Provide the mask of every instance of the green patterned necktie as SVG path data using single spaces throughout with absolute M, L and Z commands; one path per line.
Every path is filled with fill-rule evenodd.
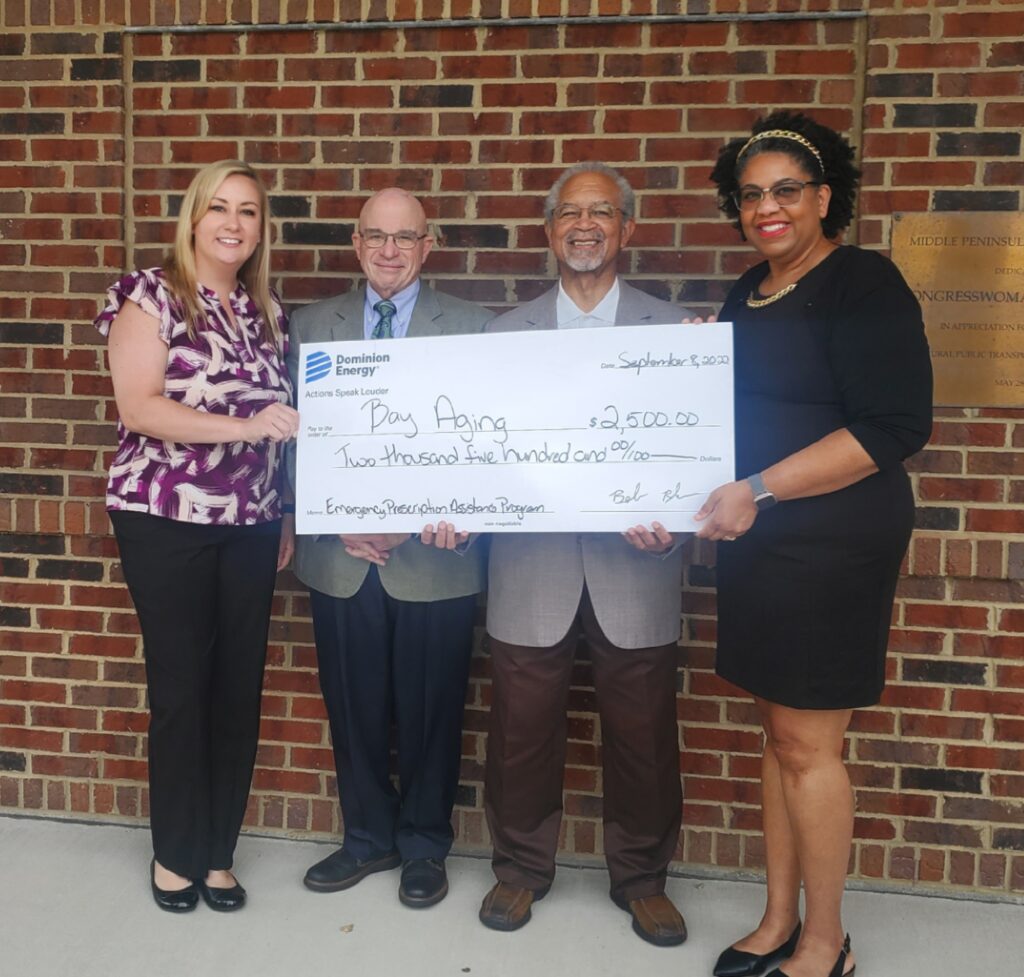
M 395 304 L 388 300 L 382 300 L 373 305 L 373 309 L 380 317 L 373 329 L 371 339 L 393 339 L 392 322 L 397 310 Z

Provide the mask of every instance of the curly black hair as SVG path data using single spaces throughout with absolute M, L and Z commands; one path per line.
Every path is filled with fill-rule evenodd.
M 796 140 L 772 136 L 756 141 L 739 157 L 740 150 L 748 142 L 748 136 L 730 140 L 720 151 L 710 178 L 717 185 L 719 209 L 733 220 L 733 226 L 740 230 L 739 213 L 733 194 L 739 189 L 742 170 L 746 163 L 756 155 L 767 152 L 783 152 L 806 171 L 829 186 L 832 192 L 827 214 L 822 220 L 822 230 L 826 238 L 833 239 L 851 222 L 860 172 L 853 164 L 854 150 L 843 136 L 800 112 L 780 110 L 758 120 L 752 127 L 751 135 L 777 129 L 790 131 L 801 135 L 816 148 L 821 157 L 820 162 L 811 151 Z

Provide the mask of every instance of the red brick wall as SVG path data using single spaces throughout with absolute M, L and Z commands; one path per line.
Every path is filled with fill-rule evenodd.
M 101 500 L 115 417 L 101 346 L 89 323 L 104 287 L 125 268 L 157 262 L 171 230 L 170 216 L 197 163 L 238 154 L 260 165 L 272 187 L 276 216 L 275 277 L 288 301 L 299 303 L 347 289 L 357 275 L 347 238 L 362 197 L 395 181 L 421 194 L 446 243 L 427 264 L 440 287 L 498 308 L 531 297 L 553 273 L 538 221 L 542 194 L 565 164 L 599 157 L 621 167 L 638 189 L 640 228 L 622 271 L 657 294 L 710 310 L 752 256 L 716 211 L 706 176 L 717 147 L 767 107 L 806 106 L 862 146 L 865 176 L 857 238 L 887 248 L 892 210 L 1019 209 L 1024 178 L 1024 3 L 993 0 L 873 0 L 867 19 L 824 20 L 815 15 L 861 10 L 858 0 L 299 0 L 278 3 L 216 0 L 4 0 L 0 21 L 0 761 L 0 809 L 107 818 L 145 815 L 144 689 L 137 631 Z M 889 688 L 882 706 L 858 714 L 848 743 L 858 811 L 853 871 L 863 878 L 1024 893 L 1024 514 L 1024 426 L 1020 410 L 944 410 L 929 448 L 912 461 L 920 521 L 895 613 Z M 749 704 L 714 677 L 713 548 L 692 549 L 685 583 L 679 709 L 687 803 L 679 857 L 690 866 L 759 868 L 756 725 Z M 276 598 L 262 744 L 248 824 L 263 830 L 333 831 L 337 828 L 331 753 L 317 686 L 306 597 L 287 573 Z M 599 741 L 585 662 L 573 692 L 564 849 L 581 856 L 600 851 Z M 477 657 L 467 708 L 458 828 L 463 847 L 486 844 L 481 804 L 488 659 Z M 439 21 L 412 29 L 123 35 L 123 24 L 361 22 L 388 17 Z M 510 18 L 637 15 L 641 22 L 515 24 Z M 803 13 L 787 22 L 709 22 L 713 14 Z M 444 19 L 506 17 L 501 26 L 448 27 Z M 646 14 L 701 15 L 700 22 L 653 24 Z

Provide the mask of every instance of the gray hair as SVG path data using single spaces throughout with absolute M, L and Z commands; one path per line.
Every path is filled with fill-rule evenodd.
M 550 222 L 565 184 L 574 177 L 583 173 L 597 173 L 607 177 L 617 186 L 621 200 L 621 210 L 625 219 L 633 219 L 635 212 L 635 194 L 627 180 L 615 169 L 602 162 L 588 161 L 575 164 L 564 171 L 555 182 L 546 196 L 544 206 L 545 221 Z

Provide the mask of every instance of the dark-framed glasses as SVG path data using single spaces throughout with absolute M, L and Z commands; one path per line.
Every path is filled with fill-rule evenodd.
M 366 246 L 372 249 L 384 247 L 389 238 L 393 240 L 396 247 L 402 250 L 411 250 L 423 239 L 430 236 L 426 233 L 420 234 L 410 231 L 401 231 L 393 233 L 387 233 L 374 229 L 357 232 Z
M 795 206 L 801 199 L 806 186 L 821 186 L 821 181 L 804 181 L 788 180 L 767 188 L 763 188 L 753 185 L 743 185 L 731 196 L 739 209 L 744 210 L 754 209 L 760 205 L 766 195 L 770 195 L 776 204 L 782 207 Z
M 617 213 L 621 213 L 621 209 L 607 202 L 599 202 L 584 208 L 568 203 L 557 206 L 553 211 L 552 216 L 555 221 L 569 223 L 579 220 L 585 212 L 591 221 L 606 222 L 614 220 Z

